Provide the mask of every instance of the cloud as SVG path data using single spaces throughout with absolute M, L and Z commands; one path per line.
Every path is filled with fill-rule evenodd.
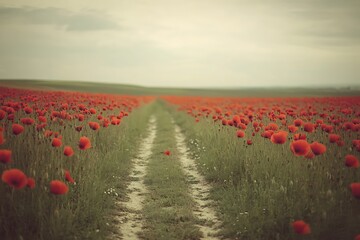
M 291 23 L 295 22 L 298 23 L 297 28 L 290 32 L 296 36 L 294 37 L 299 37 L 298 41 L 307 41 L 315 45 L 346 46 L 360 45 L 360 25 L 356 23 L 360 22 L 360 1 L 355 1 L 351 0 L 347 1 L 337 1 L 333 0 L 327 1 L 319 1 L 296 3 L 292 6 L 288 8 L 288 14 L 284 16 Z
M 19 8 L 5 7 L 0 7 L 0 24 L 7 24 L 11 23 L 16 24 L 29 24 L 48 25 L 52 25 L 56 26 L 63 27 L 68 31 L 87 31 L 110 30 L 116 30 L 121 29 L 118 23 L 105 14 L 100 12 L 84 10 L 80 12 L 75 12 L 67 10 L 60 8 L 48 7 L 50 8 L 39 8 L 23 7 Z

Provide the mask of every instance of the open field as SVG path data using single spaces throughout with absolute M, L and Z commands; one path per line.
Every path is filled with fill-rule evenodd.
M 0 108 L 0 171 L 2 178 L 0 185 L 0 239 L 214 239 L 360 239 L 360 95 L 358 90 L 312 89 L 272 89 L 232 90 L 148 88 L 135 86 L 75 82 L 25 81 L 1 81 Z
M 208 96 L 255 97 L 304 97 L 341 96 L 360 96 L 360 87 L 356 88 L 342 88 L 338 89 L 334 88 L 277 88 L 250 88 L 236 89 L 186 88 L 165 88 L 145 87 L 133 85 L 117 84 L 101 83 L 72 81 L 60 81 L 38 80 L 12 80 L 0 79 L 0 86 L 5 86 L 23 88 L 28 88 L 48 90 L 62 90 L 88 92 L 133 95 L 154 95 L 158 96 L 165 95 L 196 96 Z

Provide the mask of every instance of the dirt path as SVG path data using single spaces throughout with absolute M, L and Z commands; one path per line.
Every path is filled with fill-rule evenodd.
M 128 240 L 139 239 L 138 234 L 142 230 L 143 222 L 142 214 L 141 213 L 145 199 L 144 194 L 148 193 L 144 182 L 144 178 L 146 174 L 147 163 L 152 153 L 152 149 L 154 140 L 156 135 L 156 119 L 153 115 L 150 119 L 149 124 L 148 130 L 149 132 L 147 137 L 143 139 L 139 147 L 139 151 L 137 157 L 133 161 L 133 168 L 131 171 L 130 176 L 131 180 L 128 186 L 127 190 L 128 192 L 127 197 L 127 201 L 117 202 L 117 206 L 121 209 L 121 215 L 115 217 L 118 222 L 122 238 L 118 237 L 116 239 L 124 239 Z
M 178 150 L 180 154 L 180 161 L 186 174 L 190 184 L 190 193 L 194 200 L 196 204 L 196 208 L 193 214 L 201 220 L 202 224 L 198 226 L 203 234 L 203 239 L 212 240 L 216 240 L 221 239 L 215 236 L 218 233 L 221 223 L 216 216 L 216 212 L 212 207 L 213 202 L 209 199 L 209 195 L 211 187 L 206 181 L 203 176 L 198 173 L 196 166 L 195 161 L 188 156 L 185 140 L 185 136 L 181 132 L 180 126 L 175 125 L 176 141 Z

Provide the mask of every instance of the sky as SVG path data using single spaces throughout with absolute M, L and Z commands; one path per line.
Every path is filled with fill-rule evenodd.
M 258 87 L 319 86 L 323 87 L 360 85 L 360 0 L 304 0 L 300 1 L 274 0 L 184 0 L 180 1 L 176 0 L 64 0 L 60 1 L 36 0 L 0 0 L 0 78 L 44 79 L 55 80 L 75 80 L 132 84 L 147 86 L 186 87 Z

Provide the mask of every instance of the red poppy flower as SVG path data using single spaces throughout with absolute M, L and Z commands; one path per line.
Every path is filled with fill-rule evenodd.
M 267 138 L 271 138 L 271 137 L 274 132 L 271 130 L 268 130 L 264 131 L 261 135 L 262 137 Z
M 98 130 L 100 127 L 99 123 L 95 122 L 89 122 L 88 125 L 89 125 L 91 129 L 96 130 Z
M 7 150 L 3 149 L 4 150 L 0 150 L 0 162 L 4 163 L 5 164 L 11 162 L 11 156 L 12 152 L 11 150 Z
M 76 131 L 80 132 L 81 130 L 82 132 L 82 126 L 77 126 L 75 127 Z
M 38 118 L 39 122 L 46 123 L 47 121 L 46 117 L 42 116 L 39 116 Z
M 94 108 L 90 108 L 89 111 L 91 114 L 96 114 L 96 110 Z
M 296 140 L 298 141 L 293 141 L 290 146 L 291 151 L 297 156 L 305 156 L 310 150 L 310 146 L 308 142 L 304 140 Z
M 29 107 L 26 107 L 23 109 L 26 114 L 31 114 L 33 111 L 33 109 Z
M 243 138 L 245 135 L 244 131 L 240 130 L 239 129 L 236 133 L 237 137 L 239 138 Z
M 15 119 L 15 115 L 13 114 L 8 114 L 7 116 L 7 120 L 12 121 Z
M 247 145 L 252 145 L 253 143 L 251 139 L 248 139 L 247 141 Z
M 293 228 L 296 233 L 302 235 L 310 234 L 311 232 L 311 230 L 309 224 L 308 224 L 302 220 L 298 220 L 294 222 L 293 221 L 292 226 Z
M 266 126 L 265 130 L 271 130 L 275 131 L 278 130 L 278 125 L 275 123 L 270 123 Z
M 351 191 L 353 196 L 359 199 L 360 199 L 360 182 L 356 183 L 351 183 L 350 186 Z
M 305 156 L 305 158 L 309 159 L 313 159 L 315 156 L 315 154 L 311 151 L 309 151 Z
M 89 139 L 88 138 L 83 136 L 82 138 L 81 136 L 79 143 L 79 147 L 81 150 L 85 150 L 90 148 L 91 147 L 91 143 Z
M 35 180 L 32 178 L 28 178 L 27 181 L 27 187 L 29 187 L 31 189 L 35 188 Z
M 23 124 L 27 125 L 31 125 L 35 122 L 34 119 L 30 118 L 21 118 L 20 120 Z
M 73 155 L 74 153 L 73 149 L 71 149 L 73 148 L 69 146 L 65 146 L 64 151 L 64 155 L 69 157 Z
M 67 170 L 65 170 L 65 180 L 71 183 L 74 183 L 75 182 L 73 178 L 71 176 L 69 171 Z
M 309 122 L 307 124 L 306 122 L 303 126 L 305 132 L 309 132 L 310 133 L 314 132 L 315 128 L 314 130 L 314 124 Z
M 50 182 L 50 192 L 55 195 L 60 195 L 65 194 L 67 193 L 69 189 L 67 185 L 63 182 L 59 180 L 54 180 Z
M 360 240 L 360 234 L 356 235 L 358 236 L 355 236 L 354 240 Z
M 352 143 L 353 147 L 357 147 L 360 146 L 360 140 L 356 139 L 352 141 Z
M 314 142 L 310 144 L 311 149 L 314 154 L 316 155 L 320 155 L 326 152 L 326 147 L 325 145 L 318 142 Z
M 5 118 L 6 114 L 6 112 L 0 109 L 0 120 L 3 120 Z
M 293 122 L 296 127 L 298 127 L 302 125 L 303 123 L 304 122 L 300 119 L 295 119 L 294 122 Z
M 171 154 L 170 150 L 165 150 L 164 153 L 165 155 L 169 156 Z
M 61 139 L 57 138 L 53 138 L 52 142 L 52 146 L 55 147 L 59 147 L 63 144 L 62 143 Z
M 6 183 L 10 186 L 16 189 L 20 189 L 26 186 L 27 182 L 27 178 L 26 176 L 21 170 L 17 169 L 11 169 L 9 170 L 5 170 L 2 175 L 2 181 Z
M 296 133 L 298 134 L 294 134 L 294 140 L 306 140 L 307 138 L 306 134 L 302 133 Z
M 53 135 L 53 132 L 49 130 L 45 130 L 44 135 L 46 136 L 44 137 L 49 137 Z
M 297 131 L 298 129 L 299 128 L 294 125 L 289 125 L 288 128 L 289 132 L 293 133 Z
M 4 142 L 5 144 L 5 139 L 3 135 L 3 133 L 4 132 L 0 131 L 0 144 L 1 146 Z
M 329 139 L 330 143 L 335 143 L 339 141 L 340 140 L 340 136 L 336 134 L 329 134 Z
M 14 135 L 18 135 L 22 133 L 24 131 L 24 127 L 22 125 L 18 124 L 12 124 L 12 131 Z
M 356 156 L 348 154 L 348 155 L 345 156 L 345 165 L 348 167 L 358 168 L 360 165 L 359 161 Z
M 286 142 L 287 138 L 288 132 L 284 131 L 281 131 L 281 130 L 277 132 L 273 134 L 272 133 L 271 140 L 272 142 L 276 144 L 284 144 Z

